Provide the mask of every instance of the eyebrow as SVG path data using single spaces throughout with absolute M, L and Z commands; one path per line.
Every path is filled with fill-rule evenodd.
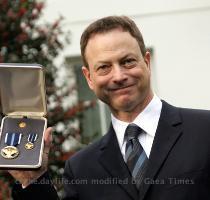
M 94 69 L 95 69 L 99 66 L 97 65 L 104 64 L 109 64 L 110 62 L 111 61 L 100 60 L 94 65 Z M 129 53 L 127 54 L 123 55 L 125 56 L 120 57 L 119 61 L 120 59 L 120 61 L 125 59 L 131 56 L 136 57 L 133 53 Z
M 105 61 L 101 61 L 103 60 L 99 61 L 94 65 L 94 69 L 95 69 L 101 64 L 107 64 L 111 62 Z
M 134 57 L 136 57 L 134 54 L 130 53 L 126 55 L 125 55 L 119 59 L 122 60 L 123 60 L 131 56 Z

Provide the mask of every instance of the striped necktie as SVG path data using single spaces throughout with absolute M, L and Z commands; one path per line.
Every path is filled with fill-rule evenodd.
M 136 125 L 132 123 L 133 124 L 129 124 L 125 132 L 125 138 L 127 142 L 126 144 L 125 159 L 127 165 L 129 169 L 133 179 L 135 181 L 137 189 L 139 189 L 142 182 L 147 168 L 148 160 L 147 156 L 145 152 L 138 139 L 138 137 L 143 131 L 141 128 Z

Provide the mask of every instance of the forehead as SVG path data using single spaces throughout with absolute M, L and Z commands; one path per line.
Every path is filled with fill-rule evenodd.
M 117 28 L 119 29 L 114 29 L 104 33 L 99 33 L 92 35 L 87 44 L 86 49 L 86 56 L 87 56 L 92 53 L 95 53 L 103 51 L 116 51 L 116 50 L 125 48 L 126 49 L 138 48 L 140 50 L 137 40 L 127 31 L 122 31 L 124 30 Z
M 95 33 L 91 35 L 87 43 L 87 47 L 89 43 L 93 41 L 95 41 L 99 39 L 102 40 L 107 39 L 107 40 L 113 37 L 114 36 L 118 35 L 121 39 L 121 37 L 126 37 L 124 36 L 132 38 L 136 40 L 130 33 L 129 31 L 126 31 L 119 27 L 120 28 L 116 28 L 103 32 Z

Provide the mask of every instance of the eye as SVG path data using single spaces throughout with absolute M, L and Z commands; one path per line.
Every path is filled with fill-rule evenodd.
M 111 66 L 107 64 L 103 64 L 98 66 L 96 72 L 97 70 L 98 75 L 104 75 L 108 74 L 111 70 Z
M 136 59 L 132 58 L 125 58 L 127 59 L 123 60 L 121 64 L 125 67 L 127 68 L 131 68 L 135 66 L 136 66 L 137 62 Z

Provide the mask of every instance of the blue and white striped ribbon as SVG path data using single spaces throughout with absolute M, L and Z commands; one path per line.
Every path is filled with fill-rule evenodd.
M 28 137 L 28 142 L 34 143 L 37 139 L 38 135 L 35 133 L 30 133 Z
M 21 133 L 6 133 L 5 142 L 7 145 L 12 146 L 18 146 L 16 145 L 20 144 L 21 139 L 22 135 Z

